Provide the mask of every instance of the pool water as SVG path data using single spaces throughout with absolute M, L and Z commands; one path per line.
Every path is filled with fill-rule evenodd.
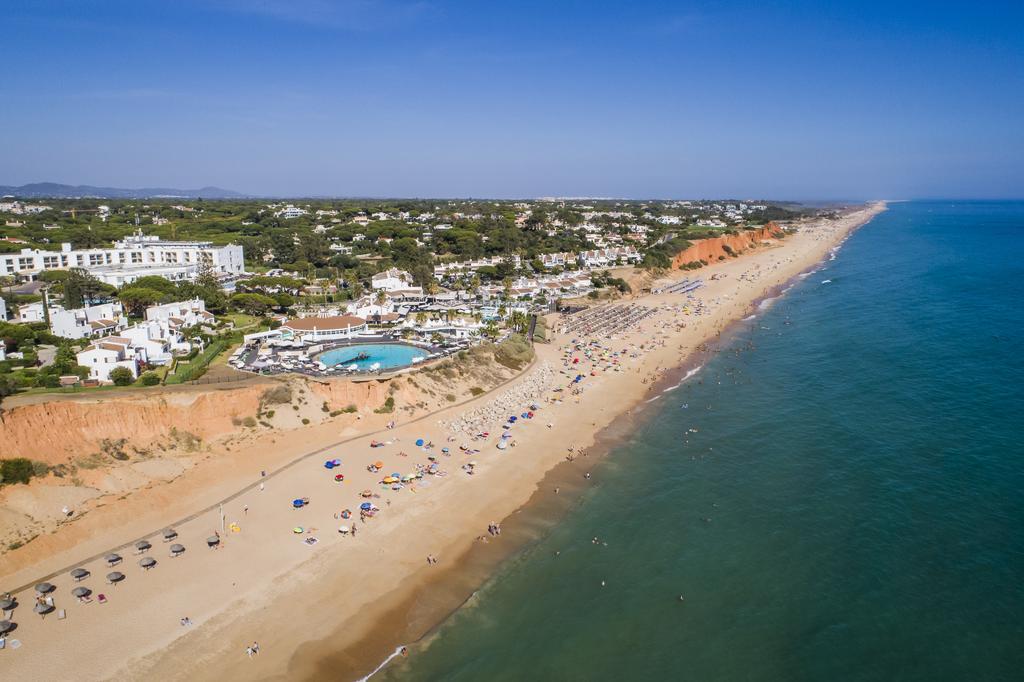
M 373 365 L 379 364 L 379 368 L 385 370 L 403 367 L 413 364 L 414 358 L 421 358 L 426 359 L 429 354 L 425 349 L 405 344 L 393 343 L 385 344 L 359 344 L 343 347 L 328 351 L 320 355 L 317 359 L 324 364 L 330 366 L 339 365 L 345 367 L 356 364 L 358 371 L 369 371 Z M 361 359 L 355 359 L 364 353 L 368 357 Z

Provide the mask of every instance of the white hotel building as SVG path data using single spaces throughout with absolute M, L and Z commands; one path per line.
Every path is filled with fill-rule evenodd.
M 82 268 L 101 281 L 119 287 L 148 275 L 159 275 L 173 281 L 192 280 L 197 276 L 201 264 L 205 263 L 212 267 L 214 275 L 220 277 L 236 276 L 244 272 L 243 246 L 237 245 L 215 246 L 210 242 L 161 241 L 159 237 L 144 235 L 140 232 L 113 244 L 113 248 L 73 249 L 69 243 L 61 244 L 61 251 L 49 251 L 25 249 L 15 254 L 0 254 L 0 275 L 19 275 L 32 280 L 44 270 Z

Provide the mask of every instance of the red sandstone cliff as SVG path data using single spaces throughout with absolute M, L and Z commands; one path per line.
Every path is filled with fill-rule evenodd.
M 765 227 L 745 231 L 735 235 L 727 235 L 695 241 L 692 246 L 676 255 L 672 263 L 672 268 L 675 269 L 684 264 L 699 261 L 704 261 L 708 264 L 718 261 L 720 257 L 728 258 L 731 254 L 723 247 L 728 246 L 735 254 L 739 254 L 748 249 L 761 243 L 782 237 L 783 233 L 781 228 L 773 222 L 769 222 Z

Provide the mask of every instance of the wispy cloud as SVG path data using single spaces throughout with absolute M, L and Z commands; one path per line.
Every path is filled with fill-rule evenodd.
M 694 31 L 701 22 L 701 18 L 698 14 L 690 14 L 678 15 L 667 17 L 656 25 L 650 28 L 652 33 L 660 35 L 676 35 L 688 33 Z
M 322 28 L 358 31 L 379 29 L 412 23 L 430 12 L 432 6 L 424 0 L 214 0 L 206 3 L 205 7 L 241 14 L 257 15 L 293 23 L 299 23 Z

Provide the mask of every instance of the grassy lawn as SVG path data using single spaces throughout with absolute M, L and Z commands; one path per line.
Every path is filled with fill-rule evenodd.
M 237 330 L 239 329 L 257 326 L 259 323 L 261 318 L 254 316 L 241 313 L 228 313 L 230 314 L 221 315 L 219 319 L 232 322 Z

